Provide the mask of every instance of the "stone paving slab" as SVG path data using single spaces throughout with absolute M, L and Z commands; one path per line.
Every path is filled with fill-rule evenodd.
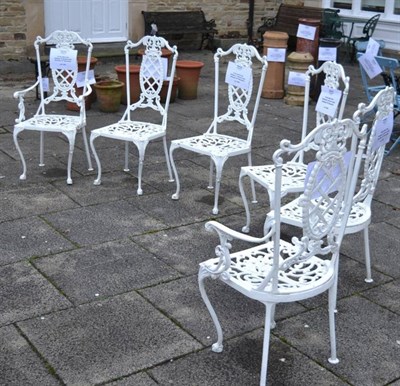
M 89 206 L 70 210 L 62 211 L 52 214 L 46 215 L 45 219 L 55 227 L 66 237 L 77 244 L 84 245 L 98 244 L 104 242 L 157 230 L 165 228 L 164 224 L 156 220 L 142 210 L 137 208 L 126 201 L 123 200 L 114 202 Z
M 64 238 L 42 220 L 37 217 L 32 217 L 0 223 L 0 242 L 1 246 L 0 265 L 4 265 L 39 256 L 43 256 L 57 253 L 74 248 L 74 245 Z
M 339 364 L 331 365 L 327 361 L 330 351 L 329 341 L 328 314 L 326 308 L 322 308 L 299 315 L 278 324 L 274 333 L 283 338 L 290 344 L 314 360 L 324 364 L 330 371 L 351 384 L 368 386 L 385 385 L 396 380 L 400 377 L 399 357 L 400 345 L 398 340 L 399 332 L 398 316 L 379 305 L 357 296 L 339 300 L 337 318 L 337 345 Z
M 259 376 L 258 371 L 261 364 L 263 330 L 257 330 L 226 342 L 222 353 L 213 353 L 209 347 L 203 350 L 155 368 L 150 371 L 151 375 L 162 385 L 191 386 L 201 386 L 228 385 L 232 386 L 259 385 Z M 270 367 L 268 381 L 270 385 L 303 386 L 315 385 L 326 386 L 341 386 L 347 384 L 317 363 L 309 361 L 300 353 L 272 336 L 271 343 Z
M 48 386 L 61 385 L 61 383 L 51 375 L 43 362 L 37 355 L 27 341 L 22 337 L 14 326 L 10 325 L 5 327 L 0 328 L 0 376 L 1 384 L 9 386 L 35 386 L 39 385 L 44 386 Z
M 62 291 L 65 296 L 75 304 L 84 303 L 108 297 L 140 288 L 157 284 L 164 281 L 169 281 L 180 277 L 178 273 L 153 255 L 129 240 L 122 240 L 117 242 L 111 242 L 55 255 L 47 258 L 35 259 L 35 266 Z
M 154 366 L 171 358 L 178 357 L 203 347 L 148 303 L 135 293 L 129 293 L 105 300 L 91 303 L 61 312 L 48 315 L 44 319 L 38 318 L 18 323 L 19 327 L 67 385 L 72 385 L 94 384 L 120 378 L 142 369 Z
M 10 264 L 6 266 L 0 267 L 0 294 L 2 309 L 0 316 L 0 325 L 4 325 L 47 313 L 66 308 L 71 306 L 71 303 L 44 277 L 28 262 L 18 262 L 20 263 Z
M 131 376 L 125 377 L 122 379 L 114 382 L 108 383 L 107 382 L 107 386 L 155 386 L 158 384 L 150 378 L 147 374 L 143 373 L 139 373 Z

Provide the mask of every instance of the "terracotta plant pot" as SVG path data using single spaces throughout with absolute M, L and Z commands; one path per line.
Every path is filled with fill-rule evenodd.
M 177 92 L 178 86 L 180 79 L 179 77 L 175 76 L 174 77 L 171 94 L 170 99 L 170 103 L 172 103 L 175 101 Z M 167 94 L 169 82 L 166 79 L 165 81 L 164 79 L 163 84 L 160 94 L 160 99 L 162 103 L 165 103 L 166 101 Z
M 125 85 L 124 83 L 116 80 L 109 80 L 107 81 L 102 81 L 94 85 L 96 92 L 100 110 L 104 112 L 118 112 L 121 101 L 122 91 Z
M 129 65 L 129 73 L 130 79 L 129 77 L 130 89 L 130 103 L 138 102 L 140 95 L 139 75 L 140 69 L 140 65 Z M 118 80 L 121 82 L 126 83 L 126 65 L 119 65 L 114 67 L 117 73 Z M 127 105 L 127 100 L 126 87 L 124 87 L 122 92 L 121 103 Z
M 85 56 L 78 56 L 77 58 L 78 68 L 78 72 L 84 72 L 86 69 L 87 57 Z M 91 108 L 91 104 L 96 101 L 96 95 L 92 90 L 92 92 L 89 96 L 85 98 L 85 107 L 87 111 Z M 75 103 L 71 102 L 67 102 L 67 109 L 73 111 L 78 111 L 81 109 Z M 94 57 L 92 57 L 91 56 L 89 70 L 93 70 L 98 61 L 98 59 Z M 79 88 L 75 86 L 76 94 L 78 96 L 82 95 L 83 91 L 83 87 L 79 87 Z
M 177 75 L 180 79 L 178 86 L 178 98 L 186 100 L 196 99 L 197 97 L 198 84 L 200 75 L 201 68 L 204 66 L 204 63 L 199 61 L 176 61 L 176 69 Z

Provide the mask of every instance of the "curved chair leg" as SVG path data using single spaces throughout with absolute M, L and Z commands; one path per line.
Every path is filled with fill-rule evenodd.
M 257 203 L 255 188 L 254 180 L 252 179 L 250 179 L 251 188 L 253 200 L 252 199 L 252 203 Z M 248 165 L 251 166 L 252 166 L 252 159 L 251 152 L 249 152 L 248 155 Z
M 168 153 L 168 151 L 166 137 L 164 134 L 163 139 L 163 144 L 166 160 L 169 176 L 169 182 L 173 182 L 174 180 L 172 173 L 169 156 Z
M 177 200 L 179 199 L 180 187 L 180 183 L 179 178 L 176 167 L 173 157 L 173 151 L 180 146 L 172 142 L 170 146 L 169 155 L 169 157 L 174 175 L 174 177 L 176 184 L 176 192 L 172 195 L 172 199 Z
M 223 334 L 221 326 L 217 316 L 214 309 L 211 304 L 205 290 L 204 283 L 204 279 L 210 276 L 209 272 L 202 267 L 200 267 L 198 278 L 199 287 L 201 296 L 204 302 L 213 321 L 217 332 L 217 342 L 212 345 L 212 351 L 217 352 L 222 352 L 223 348 Z
M 39 166 L 41 167 L 45 166 L 44 161 L 44 132 L 42 131 L 40 131 L 40 147 L 39 154 Z
M 139 155 L 138 174 L 138 184 L 137 195 L 141 195 L 143 194 L 142 185 L 142 175 L 145 152 L 145 151 L 148 144 L 148 141 L 141 141 L 137 143 L 134 144 L 137 146 Z
M 260 386 L 265 386 L 267 383 L 267 375 L 268 363 L 269 349 L 270 339 L 271 321 L 272 313 L 275 305 L 270 303 L 265 303 L 266 308 L 265 321 L 264 331 L 263 346 L 262 360 L 260 380 Z
M 218 214 L 218 201 L 220 188 L 222 172 L 223 167 L 226 160 L 225 158 L 217 158 L 216 156 L 215 160 L 213 157 L 213 160 L 215 164 L 216 172 L 216 176 L 215 180 L 216 180 L 215 186 L 214 201 L 214 206 L 212 212 L 214 214 Z
M 21 159 L 23 171 L 19 178 L 21 180 L 26 180 L 26 163 L 22 152 L 19 145 L 18 140 L 18 134 L 23 131 L 23 129 L 15 128 L 13 134 L 14 143 Z
M 372 276 L 371 273 L 371 264 L 370 255 L 369 238 L 369 234 L 368 225 L 364 230 L 364 247 L 365 259 L 366 271 L 366 275 L 365 282 L 369 283 L 373 282 Z
M 93 168 L 90 154 L 87 137 L 86 131 L 86 127 L 84 125 L 82 128 L 82 133 L 85 150 L 88 166 L 88 170 L 93 172 Z
M 328 359 L 329 363 L 336 364 L 340 361 L 337 357 L 336 348 L 336 344 L 335 321 L 335 314 L 337 294 L 337 271 L 336 269 L 335 279 L 332 285 L 329 289 L 328 297 L 329 299 L 329 326 L 330 332 L 331 354 Z
M 209 176 L 209 183 L 207 188 L 209 189 L 213 189 L 214 188 L 213 183 L 213 179 L 214 165 L 212 159 L 210 159 Z
M 71 170 L 72 168 L 72 161 L 75 143 L 76 132 L 63 132 L 64 135 L 68 138 L 69 146 L 68 158 L 67 169 L 67 184 L 72 184 Z
M 123 171 L 125 172 L 129 172 L 129 142 L 127 141 L 125 141 L 125 163 Z
M 99 135 L 95 132 L 91 132 L 90 139 L 90 146 L 95 159 L 97 165 L 98 173 L 97 177 L 94 181 L 94 185 L 100 185 L 101 183 L 101 174 L 102 172 L 100 160 L 95 149 L 94 145 L 94 141 Z
M 243 187 L 243 179 L 247 174 L 241 170 L 239 178 L 239 188 L 241 195 L 243 204 L 245 209 L 246 217 L 246 225 L 242 227 L 242 232 L 247 233 L 249 233 L 250 227 L 250 212 L 247 197 L 245 191 Z

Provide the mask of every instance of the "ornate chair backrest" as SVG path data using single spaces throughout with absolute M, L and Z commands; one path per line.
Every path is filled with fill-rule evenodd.
M 218 48 L 214 56 L 215 68 L 214 117 L 213 121 L 207 132 L 217 133 L 219 124 L 229 121 L 230 122 L 235 121 L 244 126 L 247 130 L 247 141 L 251 142 L 260 99 L 263 85 L 268 64 L 265 56 L 261 57 L 256 48 L 245 44 L 236 44 L 226 51 Z M 223 114 L 219 115 L 219 96 L 220 82 L 219 78 L 220 74 L 220 63 L 222 58 L 231 56 L 233 61 L 229 61 L 225 79 L 228 84 L 228 102 L 227 110 Z M 257 77 L 259 77 L 257 91 L 253 93 L 254 68 L 253 62 L 259 61 L 262 67 L 260 73 Z M 250 119 L 248 109 L 249 105 L 253 99 L 253 111 Z
M 156 36 L 145 36 L 137 42 L 128 41 L 125 47 L 126 77 L 127 103 L 127 108 L 123 116 L 122 120 L 130 120 L 131 112 L 137 109 L 142 109 L 149 108 L 159 112 L 162 117 L 162 124 L 166 126 L 167 116 L 178 54 L 176 46 L 171 47 L 166 39 Z M 129 56 L 130 50 L 139 47 L 144 47 L 144 51 L 140 68 L 139 75 L 140 96 L 138 101 L 131 104 L 130 88 L 129 65 L 130 60 Z M 168 86 L 166 100 L 164 107 L 161 103 L 160 94 L 164 81 L 167 81 Z M 169 69 L 168 59 L 163 57 L 162 49 L 166 49 L 172 53 L 172 62 Z
M 310 95 L 310 89 L 311 77 L 324 73 L 324 81 L 323 85 L 331 89 L 339 90 L 340 89 L 342 93 L 340 101 L 334 115 L 332 116 L 316 111 L 316 126 L 317 126 L 323 123 L 330 122 L 335 118 L 342 119 L 346 104 L 349 91 L 350 78 L 346 76 L 342 65 L 331 61 L 326 61 L 317 69 L 312 65 L 310 65 L 306 73 L 306 80 L 304 104 L 303 119 L 301 141 L 307 136 L 309 124 L 308 118 Z M 303 162 L 304 151 L 299 151 L 293 159 Z
M 378 180 L 385 150 L 385 143 L 380 143 L 378 137 L 380 133 L 381 127 L 386 127 L 393 126 L 393 110 L 395 93 L 393 87 L 387 87 L 376 95 L 367 107 L 363 102 L 358 107 L 357 111 L 354 113 L 353 118 L 356 122 L 362 122 L 371 111 L 376 111 L 370 128 L 368 128 L 368 142 L 363 159 L 363 168 L 364 170 L 363 177 L 356 195 L 354 197 L 353 203 L 362 202 L 370 205 L 373 197 Z
M 37 37 L 34 44 L 38 66 L 39 91 L 40 91 L 41 102 L 38 110 L 38 114 L 45 114 L 45 106 L 53 101 L 65 100 L 75 103 L 80 106 L 81 118 L 85 111 L 85 103 L 81 100 L 77 94 L 77 83 L 79 74 L 77 61 L 78 51 L 75 47 L 76 43 L 84 46 L 85 52 L 86 66 L 82 77 L 83 81 L 83 93 L 85 93 L 88 87 L 90 62 L 93 47 L 90 41 L 83 39 L 74 31 L 55 31 L 45 38 Z M 50 48 L 50 54 L 49 61 L 53 84 L 53 89 L 49 96 L 44 98 L 46 92 L 45 88 L 48 84 L 45 80 L 47 74 L 43 74 L 40 64 L 43 60 L 41 57 L 41 47 L 47 44 L 55 45 Z
M 380 18 L 380 14 L 377 14 L 370 18 L 366 23 L 363 28 L 363 34 L 364 34 L 366 38 L 368 38 L 372 37 L 373 34 L 377 24 Z
M 259 291 L 268 286 L 275 292 L 284 291 L 285 283 L 280 282 L 280 271 L 293 272 L 293 281 L 300 277 L 302 286 L 307 282 L 311 283 L 319 267 L 315 267 L 308 259 L 314 255 L 331 255 L 331 260 L 327 259 L 324 268 L 334 268 L 349 213 L 366 140 L 365 133 L 358 130 L 359 125 L 351 119 L 335 120 L 323 123 L 310 132 L 304 140 L 298 144 L 294 145 L 288 140 L 281 141 L 280 148 L 275 152 L 273 157 L 276 170 L 275 177 L 275 183 L 276 191 L 273 205 L 274 213 L 273 220 L 270 224 L 274 240 L 274 261 L 272 269 L 259 286 Z M 313 148 L 317 149 L 314 162 L 310 164 L 304 192 L 300 197 L 300 204 L 302 208 L 302 214 L 303 234 L 301 238 L 293 237 L 292 242 L 297 251 L 291 255 L 285 255 L 285 250 L 280 247 L 281 180 L 282 176 L 283 159 L 287 157 L 287 153 L 297 152 L 301 148 L 310 148 L 311 143 Z

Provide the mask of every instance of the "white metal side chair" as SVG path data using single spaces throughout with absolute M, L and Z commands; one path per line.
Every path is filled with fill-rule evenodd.
M 368 143 L 363 158 L 363 177 L 356 193 L 353 199 L 350 213 L 345 230 L 345 234 L 351 234 L 363 231 L 366 272 L 365 282 L 372 282 L 369 241 L 369 234 L 368 229 L 371 222 L 371 204 L 378 180 L 385 149 L 385 143 L 379 143 L 377 138 L 380 134 L 380 126 L 386 122 L 389 125 L 393 125 L 393 112 L 394 90 L 392 87 L 388 87 L 377 94 L 367 107 L 363 102 L 358 106 L 358 110 L 354 113 L 353 118 L 357 123 L 363 122 L 365 117 L 371 112 L 376 112 L 373 120 L 371 126 L 364 124 L 364 130 L 368 130 Z M 299 227 L 303 227 L 302 218 L 302 208 L 301 199 L 296 199 L 281 207 L 281 222 Z M 271 212 L 267 216 L 265 231 L 268 231 L 268 219 L 275 216 L 275 212 Z
M 125 142 L 125 164 L 124 171 L 129 171 L 129 142 L 135 143 L 139 153 L 138 172 L 138 183 L 137 194 L 142 196 L 142 175 L 145 152 L 150 141 L 162 138 L 169 176 L 169 180 L 173 181 L 172 173 L 169 160 L 166 139 L 168 112 L 178 52 L 176 46 L 172 47 L 164 38 L 155 36 L 146 36 L 135 43 L 128 41 L 124 48 L 127 72 L 126 70 L 127 107 L 120 121 L 110 125 L 93 130 L 90 137 L 90 145 L 96 161 L 98 170 L 98 175 L 94 182 L 95 186 L 100 184 L 102 171 L 100 161 L 94 145 L 94 140 L 100 136 Z M 129 73 L 129 54 L 130 50 L 144 45 L 144 54 L 142 58 L 139 75 L 140 89 L 140 96 L 138 101 L 131 104 Z M 133 120 L 133 113 L 139 109 L 146 109 L 150 113 L 155 112 L 152 117 L 153 121 L 143 121 Z M 173 55 L 169 75 L 167 79 L 165 72 L 166 67 L 162 53 L 163 48 L 169 50 Z M 160 93 L 165 80 L 168 84 L 167 94 L 164 107 L 160 102 Z
M 306 80 L 301 140 L 305 138 L 310 129 L 325 122 L 329 122 L 335 118 L 342 119 L 347 100 L 349 89 L 349 77 L 346 76 L 342 65 L 335 62 L 327 61 L 322 64 L 317 70 L 311 65 L 306 73 Z M 342 94 L 339 104 L 334 115 L 332 116 L 316 111 L 316 124 L 310 123 L 309 118 L 310 84 L 312 77 L 317 76 L 323 72 L 325 75 L 324 85 L 330 89 L 341 90 Z M 246 213 L 246 224 L 242 229 L 243 232 L 249 232 L 250 226 L 250 211 L 243 184 L 244 177 L 249 177 L 251 183 L 256 182 L 266 189 L 268 193 L 270 203 L 274 202 L 275 188 L 275 167 L 272 163 L 267 165 L 253 166 L 246 166 L 241 168 L 239 180 L 239 187 Z M 302 149 L 295 152 L 291 160 L 283 165 L 282 174 L 282 187 L 281 192 L 282 196 L 291 193 L 298 193 L 303 191 L 304 187 L 304 179 L 306 174 L 307 166 L 304 162 L 304 153 L 307 149 Z M 252 188 L 252 202 L 257 203 L 256 193 Z
M 244 44 L 234 44 L 227 52 L 219 48 L 214 56 L 215 72 L 214 118 L 207 131 L 202 135 L 171 141 L 170 152 L 170 157 L 177 187 L 176 192 L 171 198 L 179 200 L 180 188 L 180 182 L 173 156 L 175 149 L 180 148 L 210 157 L 210 167 L 209 188 L 213 188 L 213 173 L 215 164 L 215 191 L 213 213 L 218 214 L 218 200 L 223 166 L 229 157 L 245 154 L 248 154 L 248 164 L 251 165 L 251 146 L 254 128 L 267 66 L 266 57 L 261 57 L 255 47 Z M 219 106 L 220 75 L 224 72 L 220 64 L 221 58 L 234 59 L 228 63 L 227 75 L 224 79 L 228 82 L 228 105 L 226 110 L 220 115 Z M 255 70 L 253 61 L 260 62 L 262 66 L 257 89 L 253 94 L 253 79 Z M 246 129 L 246 136 L 240 137 L 222 133 L 231 133 L 232 121 Z M 253 98 L 253 112 L 250 118 L 248 109 Z M 238 78 L 242 78 L 242 82 L 235 82 Z
M 89 170 L 93 170 L 91 161 L 86 133 L 86 115 L 84 98 L 91 93 L 91 89 L 88 78 L 92 45 L 90 41 L 82 39 L 75 31 L 55 31 L 46 38 L 38 37 L 34 44 L 37 63 L 41 64 L 41 46 L 48 44 L 55 44 L 50 50 L 50 65 L 52 82 L 48 81 L 47 74 L 42 74 L 42 68 L 38 64 L 38 78 L 34 85 L 22 91 L 15 92 L 14 97 L 19 99 L 19 116 L 16 120 L 13 136 L 14 142 L 21 159 L 23 171 L 19 179 L 26 180 L 26 163 L 18 142 L 18 134 L 25 130 L 40 131 L 40 158 L 39 165 L 44 167 L 44 132 L 61 133 L 67 137 L 69 144 L 67 171 L 67 183 L 72 185 L 71 170 L 76 133 L 82 129 L 84 143 Z M 87 63 L 84 75 L 83 95 L 78 96 L 75 88 L 78 78 L 77 54 L 76 43 L 84 47 Z M 80 108 L 79 115 L 52 114 L 45 111 L 50 109 L 49 103 L 64 100 L 77 104 Z M 25 119 L 25 95 L 30 91 L 39 86 L 40 100 L 39 108 L 32 118 Z M 47 94 L 47 88 L 53 86 L 52 91 Z
M 245 295 L 264 304 L 266 309 L 260 386 L 266 385 L 270 335 L 270 329 L 275 326 L 274 313 L 276 304 L 298 301 L 316 296 L 325 291 L 329 290 L 329 319 L 331 350 L 329 362 L 337 363 L 334 311 L 336 300 L 339 251 L 361 161 L 361 157 L 365 144 L 365 132 L 359 132 L 357 123 L 350 119 L 322 123 L 313 130 L 298 144 L 293 144 L 288 140 L 283 140 L 274 155 L 276 193 L 273 204 L 275 216 L 269 221 L 269 229 L 263 238 L 256 238 L 233 230 L 215 221 L 206 223 L 206 229 L 217 233 L 221 242 L 216 248 L 216 257 L 201 263 L 198 276 L 200 292 L 215 325 L 217 333 L 217 342 L 212 345 L 212 351 L 221 352 L 223 348 L 223 332 L 215 311 L 205 291 L 204 280 L 208 277 L 219 280 Z M 280 209 L 283 161 L 291 153 L 312 146 L 316 149 L 315 163 L 300 199 L 302 210 L 302 224 L 303 234 L 301 238 L 293 237 L 289 243 L 281 238 L 281 228 Z M 234 240 L 241 240 L 257 245 L 250 248 L 232 253 L 230 251 Z M 352 155 L 349 165 L 345 162 L 345 154 L 353 145 L 352 136 L 358 138 L 358 151 Z M 331 214 L 328 218 L 324 215 L 327 211 Z

